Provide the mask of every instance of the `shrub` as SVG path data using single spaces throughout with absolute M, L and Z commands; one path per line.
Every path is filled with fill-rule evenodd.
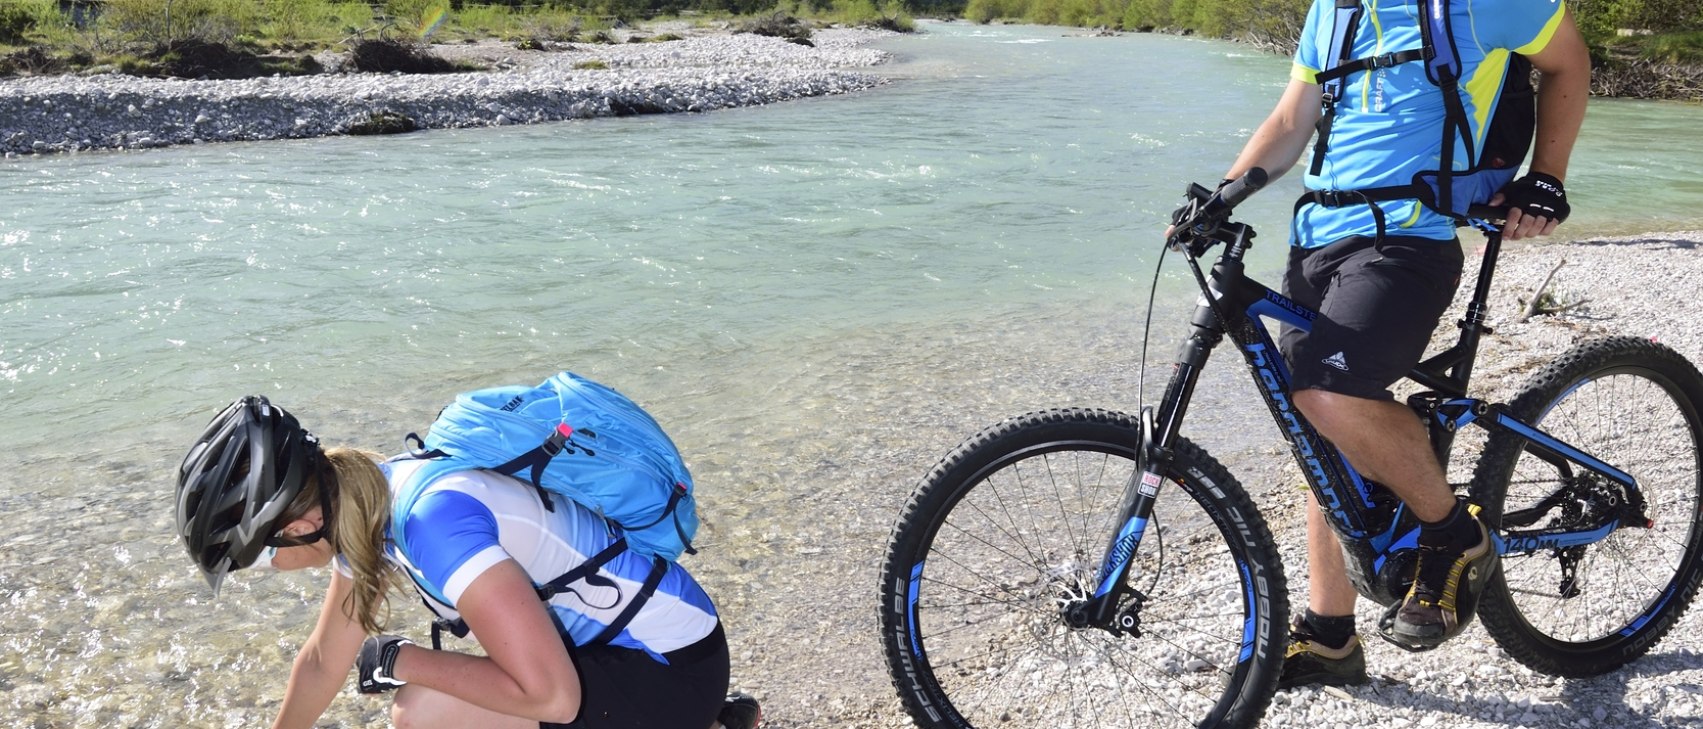
M 792 16 L 782 13 L 773 14 L 747 20 L 735 27 L 735 32 L 782 38 L 793 40 L 808 40 L 813 31 L 809 25 Z
M 36 28 L 37 22 L 36 9 L 26 4 L 0 4 L 0 44 L 19 45 L 26 43 L 28 34 Z
M 16 74 L 51 74 L 63 72 L 66 68 L 66 61 L 49 53 L 39 46 L 34 46 L 0 57 L 0 77 Z
M 265 0 L 262 4 L 265 19 L 261 23 L 262 34 L 266 37 L 284 41 L 298 41 L 318 39 L 322 36 L 324 29 L 331 25 L 334 16 L 333 6 L 326 0 Z
M 423 38 L 432 34 L 448 19 L 450 12 L 450 0 L 387 0 L 384 4 L 384 11 L 394 19 L 401 34 L 411 38 Z
M 156 62 L 157 75 L 193 79 L 207 78 L 212 79 L 249 78 L 264 73 L 257 57 L 248 51 L 235 50 L 223 44 L 193 39 L 177 40 L 157 48 L 147 56 Z

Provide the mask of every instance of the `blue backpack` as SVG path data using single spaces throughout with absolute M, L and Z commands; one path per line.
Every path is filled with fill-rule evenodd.
M 536 387 L 510 386 L 464 392 L 440 413 L 423 440 L 411 432 L 406 439 L 415 446 L 406 458 L 427 460 L 394 490 L 392 523 L 400 525 L 429 485 L 444 475 L 471 469 L 484 469 L 520 478 L 540 490 L 545 507 L 554 510 L 550 493 L 559 494 L 602 515 L 615 539 L 610 546 L 564 574 L 534 589 L 545 602 L 577 581 L 613 588 L 614 584 L 597 571 L 625 550 L 651 557 L 652 567 L 634 600 L 591 642 L 604 644 L 617 637 L 656 590 L 670 563 L 683 553 L 697 553 L 690 543 L 698 527 L 692 479 L 672 441 L 642 408 L 613 389 L 565 371 Z M 440 647 L 440 631 L 446 630 L 461 638 L 469 632 L 464 621 L 434 620 L 432 635 L 434 648 Z M 407 554 L 403 528 L 391 530 L 397 548 Z
M 1325 59 L 1328 67 L 1317 74 L 1323 103 L 1309 174 L 1320 175 L 1337 108 L 1346 88 L 1346 75 L 1412 62 L 1423 63 L 1428 79 L 1440 89 L 1446 111 L 1437 169 L 1421 172 L 1409 184 L 1353 190 L 1307 190 L 1295 204 L 1296 213 L 1308 203 L 1334 207 L 1369 204 L 1378 225 L 1378 238 L 1382 240 L 1386 227 L 1383 212 L 1375 202 L 1414 199 L 1463 226 L 1469 222 L 1471 205 L 1485 203 L 1514 178 L 1529 151 L 1535 131 L 1535 110 L 1530 61 L 1517 54 L 1510 54 L 1494 108 L 1485 122 L 1482 144 L 1476 145 L 1458 84 L 1464 67 L 1451 30 L 1450 0 L 1421 0 L 1418 5 L 1422 47 L 1357 59 L 1348 58 L 1364 11 L 1363 0 L 1334 0 L 1333 37 Z M 1469 154 L 1464 171 L 1454 170 L 1456 142 Z
M 569 372 L 561 372 L 536 387 L 505 386 L 462 393 L 440 413 L 424 440 L 410 433 L 408 439 L 419 444 L 411 457 L 429 460 L 395 491 L 392 522 L 400 524 L 426 487 L 442 475 L 469 469 L 484 469 L 520 478 L 542 491 L 546 507 L 553 509 L 548 493 L 557 493 L 600 514 L 630 551 L 671 561 L 696 550 L 690 545 L 698 527 L 692 479 L 674 443 L 642 408 L 615 390 Z M 402 529 L 393 535 L 401 548 Z

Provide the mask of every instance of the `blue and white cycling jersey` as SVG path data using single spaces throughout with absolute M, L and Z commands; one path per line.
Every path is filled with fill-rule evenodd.
M 1307 174 L 1304 185 L 1314 190 L 1354 190 L 1409 184 L 1418 172 L 1438 169 L 1445 110 L 1443 96 L 1427 77 L 1422 63 L 1410 62 L 1348 74 L 1320 175 Z M 1556 0 L 1449 0 L 1451 25 L 1463 66 L 1459 85 L 1476 149 L 1482 149 L 1487 120 L 1500 95 L 1510 53 L 1533 54 L 1546 47 L 1563 21 L 1564 5 Z M 1416 0 L 1363 0 L 1366 16 L 1359 22 L 1348 58 L 1357 59 L 1422 47 L 1419 12 Z M 1320 247 L 1350 236 L 1376 236 L 1377 220 L 1366 204 L 1331 208 L 1309 203 L 1301 208 L 1294 222 L 1295 246 Z M 1314 0 L 1298 45 L 1291 78 L 1315 84 L 1335 34 L 1332 0 Z M 1448 241 L 1455 237 L 1455 222 L 1411 199 L 1376 203 L 1383 211 L 1391 234 Z M 1459 171 L 1474 157 L 1458 144 L 1452 160 Z
M 490 471 L 468 470 L 448 474 L 429 484 L 401 524 L 392 524 L 391 529 L 403 529 L 409 554 L 402 554 L 392 542 L 386 555 L 409 573 L 428 604 L 443 619 L 454 620 L 460 617 L 454 606 L 476 577 L 506 559 L 514 559 L 538 585 L 548 582 L 585 562 L 614 542 L 606 525 L 594 512 L 552 493 L 554 511 L 545 509 L 540 492 L 527 483 Z M 719 621 L 708 595 L 680 565 L 671 563 L 655 592 L 611 645 L 644 650 L 663 661 L 661 655 L 708 637 Z M 583 645 L 601 633 L 639 591 L 653 564 L 650 558 L 624 551 L 597 572 L 616 587 L 597 587 L 580 580 L 552 598 L 549 605 L 575 645 Z M 380 465 L 393 485 L 401 483 L 422 461 L 399 460 Z

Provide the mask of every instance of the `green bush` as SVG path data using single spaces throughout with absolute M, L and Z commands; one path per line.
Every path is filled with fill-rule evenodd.
M 35 30 L 40 22 L 42 9 L 46 7 L 45 2 L 17 2 L 0 5 L 0 44 L 21 45 L 28 42 L 28 35 Z
M 333 5 L 326 0 L 262 0 L 263 18 L 261 25 L 261 37 L 293 42 L 324 40 L 324 30 L 333 23 Z
M 1703 30 L 1657 35 L 1640 39 L 1640 54 L 1645 58 L 1662 62 L 1694 64 L 1703 63 Z
M 231 43 L 238 35 L 255 33 L 264 15 L 260 5 L 244 0 L 107 0 L 96 24 L 113 30 L 136 41 L 151 45 L 164 45 L 183 40 L 196 40 L 219 43 Z
M 996 20 L 1027 20 L 1031 22 L 1041 22 L 1035 15 L 1031 15 L 1031 0 L 969 0 L 964 10 L 964 18 L 980 23 L 986 23 Z M 1044 4 L 1047 0 L 1036 0 L 1035 5 Z
M 521 36 L 536 37 L 540 34 L 522 32 L 521 19 L 527 16 L 516 16 L 507 6 L 497 5 L 464 5 L 461 10 L 455 11 L 452 19 L 455 30 L 464 37 L 490 37 L 507 38 Z
M 387 0 L 383 6 L 386 13 L 395 20 L 399 36 L 414 39 L 424 38 L 434 33 L 448 20 L 451 10 L 450 0 Z

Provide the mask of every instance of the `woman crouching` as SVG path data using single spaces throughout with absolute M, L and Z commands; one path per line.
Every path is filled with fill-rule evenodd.
M 605 553 L 616 540 L 597 513 L 520 481 L 488 471 L 460 471 L 435 478 L 398 523 L 391 523 L 392 493 L 422 461 L 381 462 L 374 454 L 346 448 L 325 448 L 286 411 L 257 396 L 239 399 L 215 417 L 187 455 L 178 474 L 176 519 L 179 535 L 215 591 L 230 571 L 271 567 L 285 571 L 336 564 L 316 626 L 296 656 L 274 728 L 312 727 L 355 667 L 362 694 L 398 690 L 391 713 L 397 727 L 631 727 L 752 729 L 760 721 L 757 703 L 748 696 L 727 695 L 730 654 L 711 599 L 683 568 L 671 562 L 637 610 L 628 610 L 647 583 L 653 560 L 631 552 Z M 462 625 L 484 650 L 485 657 L 428 648 L 382 632 L 390 589 L 409 582 L 444 624 Z M 536 587 L 578 569 L 579 577 L 545 601 Z

